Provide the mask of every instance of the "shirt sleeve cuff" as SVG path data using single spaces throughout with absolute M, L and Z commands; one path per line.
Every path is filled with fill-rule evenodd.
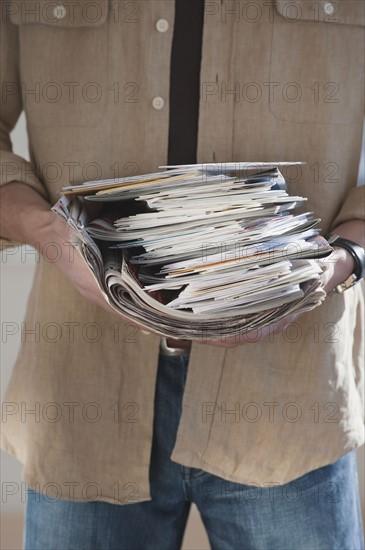
M 352 189 L 347 196 L 343 205 L 332 223 L 332 228 L 334 228 L 340 224 L 345 222 L 354 220 L 356 219 L 361 220 L 365 220 L 365 184 Z
M 45 187 L 37 176 L 32 164 L 21 157 L 9 151 L 1 150 L 1 157 L 0 185 L 3 185 L 14 182 L 22 183 L 32 188 L 41 195 L 47 202 L 49 199 L 47 191 Z

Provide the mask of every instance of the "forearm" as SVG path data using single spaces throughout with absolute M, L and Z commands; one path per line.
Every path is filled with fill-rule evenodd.
M 333 257 L 334 265 L 333 273 L 331 278 L 327 283 L 324 288 L 328 292 L 347 279 L 351 274 L 354 271 L 355 263 L 353 258 L 349 252 L 343 248 L 334 248 L 335 253 Z M 335 227 L 331 232 L 332 234 L 336 234 L 344 238 L 348 239 L 365 248 L 365 221 L 359 220 L 350 220 L 352 221 L 345 222 Z
M 51 211 L 49 203 L 44 200 L 38 193 L 28 186 L 24 184 L 15 182 L 0 187 L 0 210 L 1 228 L 0 233 L 4 238 L 34 246 L 48 242 L 51 237 L 50 230 L 55 215 Z
M 365 248 L 365 221 L 361 220 L 353 220 L 341 224 L 336 227 L 332 230 L 332 234 L 337 234 L 344 238 L 350 239 L 364 248 Z

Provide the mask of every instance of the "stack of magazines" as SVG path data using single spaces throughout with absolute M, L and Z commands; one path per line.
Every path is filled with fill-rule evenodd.
M 52 209 L 72 226 L 75 237 L 73 243 L 78 249 L 95 277 L 108 304 L 125 317 L 145 328 L 168 337 L 202 340 L 211 340 L 234 337 L 276 322 L 290 313 L 307 311 L 319 305 L 325 296 L 319 281 L 322 270 L 318 260 L 332 251 L 317 226 L 319 221 L 311 212 L 295 211 L 305 204 L 306 198 L 289 195 L 281 167 L 296 163 L 225 163 L 159 167 L 166 169 L 161 172 L 111 180 L 93 181 L 63 188 L 61 198 Z

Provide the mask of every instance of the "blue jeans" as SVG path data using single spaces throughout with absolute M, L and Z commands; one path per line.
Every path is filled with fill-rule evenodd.
M 27 494 L 25 550 L 149 550 L 172 550 L 180 548 L 191 504 L 195 503 L 201 515 L 213 549 L 302 550 L 362 550 L 363 542 L 355 453 L 351 452 L 336 462 L 311 472 L 295 480 L 295 492 L 292 484 L 261 488 L 230 482 L 201 470 L 180 465 L 169 459 L 174 443 L 181 410 L 182 397 L 187 372 L 188 356 L 160 357 L 156 390 L 154 432 L 150 472 L 152 501 L 122 505 L 103 502 L 76 502 L 65 500 L 52 500 L 31 490 Z

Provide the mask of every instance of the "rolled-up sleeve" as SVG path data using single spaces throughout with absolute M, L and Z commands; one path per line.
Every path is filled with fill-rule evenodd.
M 348 221 L 355 220 L 365 220 L 365 185 L 361 185 L 350 190 L 340 210 L 336 216 L 332 224 L 332 228 L 334 228 L 340 224 Z
M 32 188 L 47 200 L 48 198 L 47 191 L 45 187 L 38 177 L 31 163 L 13 152 L 10 134 L 16 123 L 23 109 L 21 89 L 21 83 L 19 75 L 18 36 L 18 30 L 16 26 L 7 21 L 1 21 L 0 45 L 1 89 L 0 124 L 0 185 L 10 184 L 14 182 L 22 183 Z M 0 249 L 20 244 L 10 240 L 0 237 Z

